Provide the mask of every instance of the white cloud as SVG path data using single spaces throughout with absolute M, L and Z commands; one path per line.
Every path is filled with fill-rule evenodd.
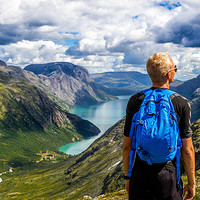
M 145 0 L 136 1 L 128 0 L 103 0 L 99 1 L 89 0 L 28 0 L 9 0 L 11 1 L 2 0 L 0 10 L 0 44 L 1 59 L 12 64 L 23 66 L 32 63 L 40 63 L 58 61 L 66 61 L 86 67 L 90 73 L 117 70 L 137 70 L 145 73 L 145 63 L 149 56 L 158 51 L 165 51 L 171 54 L 175 62 L 179 65 L 179 69 L 186 74 L 182 75 L 178 70 L 177 77 L 181 79 L 186 79 L 196 76 L 199 72 L 199 46 L 193 46 L 199 41 L 193 35 L 193 43 L 188 43 L 190 36 L 181 36 L 180 32 L 182 25 L 187 27 L 193 19 L 197 19 L 196 23 L 197 27 L 199 23 L 197 16 L 200 14 L 199 10 L 200 2 L 197 0 L 184 0 L 180 2 L 182 6 L 174 7 L 170 11 L 167 6 L 179 5 L 177 0 L 168 1 L 169 5 L 163 6 L 158 5 L 167 1 L 156 0 L 151 1 Z M 66 46 L 66 40 L 71 40 L 77 41 L 73 47 Z M 178 26 L 180 28 L 179 32 L 176 32 Z M 188 44 L 191 47 L 183 47 Z M 64 54 L 67 49 L 67 55 Z
M 41 41 L 43 40 L 32 42 L 34 41 L 29 41 L 23 40 L 23 41 L 3 46 L 4 47 L 0 49 L 1 54 L 3 58 L 8 58 L 8 64 L 13 64 L 17 65 L 24 66 L 29 64 L 38 63 L 52 62 L 57 60 L 64 61 L 65 61 L 66 57 L 65 53 L 66 49 L 66 46 L 58 45 L 51 41 Z

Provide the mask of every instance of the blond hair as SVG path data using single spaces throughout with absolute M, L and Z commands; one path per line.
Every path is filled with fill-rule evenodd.
M 152 82 L 159 83 L 157 82 L 162 82 L 164 77 L 167 73 L 170 68 L 171 65 L 173 64 L 171 59 L 170 58 L 169 54 L 165 53 L 157 53 L 153 55 L 148 59 L 146 66 L 150 79 L 151 77 Z

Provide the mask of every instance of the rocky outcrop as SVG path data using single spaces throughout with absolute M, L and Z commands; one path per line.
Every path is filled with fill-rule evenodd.
M 43 84 L 50 88 L 51 92 L 61 99 L 67 102 L 72 105 L 79 105 L 92 104 L 100 102 L 100 101 L 113 99 L 115 98 L 111 96 L 98 89 L 94 81 L 90 76 L 85 68 L 65 62 L 55 62 L 57 63 L 37 64 L 28 66 L 23 69 L 31 71 L 40 77 Z

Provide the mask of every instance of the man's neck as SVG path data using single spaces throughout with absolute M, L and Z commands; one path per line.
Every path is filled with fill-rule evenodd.
M 153 86 L 151 87 L 162 88 L 168 88 L 169 90 L 169 83 L 167 81 L 166 83 L 162 84 L 164 83 L 153 83 Z

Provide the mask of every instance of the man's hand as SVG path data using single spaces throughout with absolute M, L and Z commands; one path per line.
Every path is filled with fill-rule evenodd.
M 125 180 L 125 188 L 128 194 L 129 194 L 129 186 L 130 180 Z
M 183 199 L 186 200 L 192 200 L 195 195 L 195 185 L 190 185 L 187 183 L 184 188 L 184 194 L 183 195 L 184 197 L 186 193 L 186 197 Z

